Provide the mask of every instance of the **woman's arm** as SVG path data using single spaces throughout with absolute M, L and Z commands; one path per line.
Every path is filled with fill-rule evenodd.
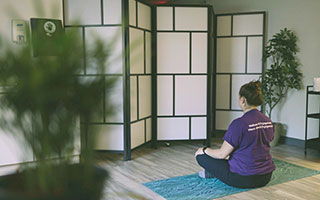
M 205 153 L 210 156 L 217 159 L 226 159 L 231 153 L 234 149 L 235 148 L 228 143 L 229 142 L 224 141 L 222 145 L 219 149 L 215 149 L 207 148 L 205 149 Z M 199 155 L 204 154 L 202 146 L 201 148 L 199 148 L 195 155 L 195 156 Z

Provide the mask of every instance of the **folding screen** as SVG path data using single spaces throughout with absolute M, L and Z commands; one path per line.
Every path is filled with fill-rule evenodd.
M 232 120 L 242 115 L 242 111 L 238 105 L 238 93 L 241 86 L 242 85 L 252 80 L 258 80 L 263 72 L 263 66 L 262 59 L 265 37 L 265 12 L 255 12 L 251 13 L 229 14 L 216 15 L 217 17 L 216 56 L 217 54 L 216 63 L 216 130 L 227 130 L 228 126 Z
M 101 96 L 96 98 L 102 98 L 103 102 L 100 106 L 100 112 L 96 114 L 93 120 L 89 122 L 81 121 L 81 124 L 85 123 L 89 123 L 89 129 L 88 133 L 84 133 L 85 137 L 90 137 L 90 128 L 98 128 L 97 137 L 97 142 L 95 149 L 100 150 L 125 151 L 124 145 L 125 113 L 124 99 L 125 89 L 125 73 L 123 49 L 124 47 L 124 30 L 122 21 L 123 15 L 123 2 L 120 0 L 94 0 L 90 1 L 84 0 L 63 0 L 64 10 L 64 23 L 66 32 L 71 29 L 77 29 L 84 42 L 80 45 L 83 49 L 84 54 L 83 61 L 83 69 L 79 75 L 86 81 L 95 76 L 103 76 L 106 82 L 112 77 L 117 77 L 116 85 L 112 88 L 106 88 L 106 85 L 102 88 L 105 88 L 101 93 Z M 95 37 L 101 38 L 111 49 L 109 59 L 106 68 L 105 74 L 98 74 L 95 68 L 95 64 L 90 58 L 92 44 Z M 110 96 L 116 110 L 114 115 L 109 116 L 106 109 L 106 95 Z
M 151 7 L 135 0 L 129 0 L 129 38 L 130 48 L 129 52 L 130 62 L 130 113 L 130 127 L 131 129 L 130 148 L 133 149 L 151 140 L 152 99 L 151 90 L 152 86 L 151 53 Z
M 207 140 L 208 143 L 211 130 L 211 117 L 212 106 L 211 104 L 213 68 L 212 60 L 213 56 L 211 47 L 213 44 L 213 31 L 212 27 L 213 19 L 213 11 L 212 7 L 175 6 L 169 6 L 157 6 L 155 11 L 156 45 L 156 81 L 157 97 L 153 103 L 156 103 L 155 111 L 156 115 L 156 136 L 158 141 L 179 140 Z
M 95 149 L 102 150 L 124 152 L 124 160 L 130 159 L 131 150 L 150 141 L 163 140 L 206 140 L 209 144 L 209 136 L 213 128 L 212 123 L 213 109 L 212 88 L 215 70 L 213 68 L 213 7 L 164 6 L 152 7 L 137 0 L 96 0 L 92 1 L 80 0 L 64 0 L 64 19 L 66 31 L 76 28 L 83 39 L 83 44 L 80 45 L 84 53 L 83 70 L 79 75 L 86 80 L 96 76 L 102 76 L 107 80 L 111 77 L 118 77 L 117 85 L 113 88 L 107 88 L 101 92 L 101 98 L 105 101 L 106 95 L 110 95 L 116 108 L 116 115 L 108 117 L 105 102 L 101 106 L 100 111 L 91 122 L 80 122 L 89 124 L 91 128 L 98 128 L 98 142 Z M 112 48 L 110 62 L 105 74 L 97 74 L 94 63 L 90 58 L 90 51 L 94 36 L 99 36 Z M 90 138 L 90 128 L 88 132 L 81 131 L 86 137 Z M 81 19 L 75 22 L 74 19 Z
M 82 124 L 89 123 L 89 131 L 82 130 L 83 135 L 85 136 L 84 141 L 90 137 L 91 128 L 98 128 L 96 150 L 113 151 L 124 152 L 124 160 L 130 159 L 130 154 L 131 150 L 151 140 L 151 119 L 152 115 L 151 84 L 151 7 L 135 0 L 95 0 L 91 1 L 83 0 L 64 0 L 64 19 L 66 31 L 76 28 L 83 39 L 83 44 L 79 45 L 83 48 L 84 55 L 83 64 L 83 71 L 78 75 L 89 81 L 90 77 L 99 76 L 103 76 L 107 82 L 110 77 L 117 77 L 117 85 L 113 88 L 107 88 L 106 84 L 100 97 L 103 101 L 99 111 L 91 122 L 81 122 Z M 105 74 L 97 74 L 95 64 L 90 58 L 91 48 L 93 40 L 96 36 L 102 39 L 110 48 L 110 55 Z M 109 116 L 106 109 L 106 95 L 109 95 L 116 110 L 115 115 Z

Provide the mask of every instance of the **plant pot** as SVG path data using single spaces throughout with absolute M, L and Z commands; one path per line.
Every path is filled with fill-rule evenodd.
M 277 145 L 280 139 L 281 134 L 283 127 L 284 126 L 280 123 L 273 123 L 274 133 L 274 139 L 271 141 L 270 146 L 273 147 Z
M 11 200 L 100 200 L 102 196 L 104 187 L 105 180 L 107 179 L 108 175 L 107 171 L 101 168 L 97 167 L 92 167 L 92 172 L 90 177 L 85 175 L 84 168 L 83 164 L 75 164 L 67 167 L 66 177 L 67 181 L 67 188 L 55 188 L 63 192 L 57 192 L 53 189 L 46 193 L 40 192 L 38 190 L 26 192 L 27 191 L 26 186 L 22 183 L 26 183 L 24 179 L 26 173 L 32 173 L 36 174 L 34 170 L 30 169 L 26 170 L 21 173 L 17 173 L 4 176 L 0 177 L 0 199 Z M 51 179 L 56 175 L 53 173 Z

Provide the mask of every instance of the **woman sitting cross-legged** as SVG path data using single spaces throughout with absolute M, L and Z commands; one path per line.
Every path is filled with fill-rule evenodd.
M 270 143 L 273 139 L 274 133 L 272 121 L 256 108 L 262 104 L 261 82 L 257 81 L 248 83 L 242 86 L 239 92 L 239 106 L 244 112 L 243 116 L 232 121 L 223 139 L 224 141 L 220 149 L 203 148 L 199 148 L 195 154 L 197 162 L 205 170 L 199 173 L 200 176 L 204 178 L 209 178 L 214 177 L 219 179 L 228 185 L 241 188 L 250 188 L 261 187 L 267 184 L 270 180 L 275 167 L 270 154 Z

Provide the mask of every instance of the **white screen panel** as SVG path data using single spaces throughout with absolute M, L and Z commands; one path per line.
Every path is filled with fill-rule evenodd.
M 143 28 L 149 30 L 151 30 L 151 7 L 148 6 L 139 2 L 138 3 L 138 27 Z
M 318 119 L 308 118 L 308 130 L 307 128 L 308 132 L 307 139 L 314 139 L 319 137 L 319 136 L 318 133 L 319 135 L 318 129 L 319 131 L 319 121 Z M 285 136 L 284 134 L 283 136 Z
M 206 76 L 197 76 L 176 76 L 175 83 L 175 111 L 176 115 L 206 115 L 207 111 L 207 80 Z
M 242 116 L 243 115 L 242 111 L 216 111 L 216 129 L 219 130 L 227 130 L 230 124 L 233 120 Z
M 171 7 L 157 7 L 157 30 L 173 30 L 173 8 Z
M 123 142 L 124 138 L 123 137 L 124 133 L 123 132 L 123 125 L 91 125 L 89 129 L 89 135 L 90 133 L 90 128 L 95 128 L 97 129 L 96 136 L 96 143 L 94 149 L 99 150 L 113 150 L 124 151 L 123 146 L 124 146 Z
M 131 113 L 131 120 L 129 121 L 133 121 L 137 120 L 137 114 L 138 110 L 136 109 L 138 109 L 137 104 L 138 103 L 137 100 L 137 77 L 133 76 L 131 76 L 130 79 L 130 104 L 131 110 L 130 115 Z
M 136 1 L 134 0 L 129 0 L 129 25 L 136 26 Z
M 0 126 L 0 165 L 6 165 L 19 163 L 33 161 L 33 154 L 32 150 L 29 146 L 20 130 L 14 127 L 13 120 L 16 116 L 10 109 L 1 108 L 0 111 L 2 120 L 7 121 L 7 125 L 9 126 L 10 130 L 6 130 L 4 127 Z M 29 123 L 32 119 L 25 117 L 24 121 L 25 125 L 24 129 L 27 131 L 32 131 L 32 125 L 33 124 Z M 0 99 L 2 96 L 0 93 Z
M 23 138 L 18 138 L 11 134 L 9 134 L 4 131 L 0 129 L 0 149 L 1 153 L 0 160 L 0 165 L 6 165 L 19 163 L 24 162 L 32 161 L 33 159 L 33 155 L 31 150 L 26 148 L 27 146 L 23 144 L 22 139 Z
M 145 120 L 141 121 L 131 124 L 131 149 L 135 148 L 135 147 L 139 146 L 145 142 L 144 123 L 146 122 L 144 121 Z
M 151 118 L 147 118 L 145 124 L 146 122 L 146 142 L 150 141 L 152 138 L 152 123 Z
M 97 72 L 97 63 L 93 61 L 91 57 L 92 51 L 92 47 L 96 38 L 100 38 L 110 49 L 109 53 L 110 53 L 107 61 L 105 65 L 105 73 L 112 74 L 118 73 L 122 73 L 122 69 L 123 65 L 122 60 L 122 51 L 123 53 L 122 46 L 122 28 L 120 27 L 89 27 L 85 29 L 86 31 L 86 40 L 87 60 L 87 64 L 86 73 L 89 74 L 96 74 Z
M 140 119 L 151 116 L 152 103 L 151 82 L 151 76 L 140 76 L 139 79 L 139 117 Z
M 190 42 L 189 37 L 189 33 L 158 33 L 157 36 L 157 73 L 189 73 L 189 44 Z
M 160 140 L 182 140 L 189 139 L 189 118 L 158 118 L 157 121 L 157 139 Z
M 21 166 L 18 164 L 17 165 L 5 166 L 0 166 L 0 176 L 2 176 L 16 173 L 17 171 L 18 170 L 19 170 Z
M 74 132 L 74 149 L 73 153 L 70 154 L 73 155 L 80 155 L 81 153 L 81 130 L 80 128 L 81 124 L 80 126 L 81 120 L 80 122 L 80 117 L 78 117 L 76 124 L 76 128 Z
M 129 28 L 130 46 L 130 73 L 132 74 L 141 73 L 139 74 L 144 73 L 144 32 L 141 30 L 133 28 Z
M 308 131 L 307 135 L 307 139 L 311 139 L 319 137 L 319 119 L 308 118 L 308 125 L 307 129 Z M 320 96 L 318 95 L 309 95 L 308 104 L 308 113 L 314 113 L 320 110 L 320 103 L 319 105 L 320 100 Z M 281 116 L 277 116 L 277 119 L 274 114 L 272 120 L 279 120 L 279 117 Z M 283 110 L 281 115 L 284 115 L 284 111 Z M 298 120 L 300 119 L 295 119 Z
M 262 35 L 263 33 L 263 14 L 252 14 L 250 15 L 235 15 L 233 18 L 233 35 Z
M 157 79 L 157 115 L 172 115 L 173 113 L 173 80 L 172 76 L 158 76 Z
M 217 19 L 217 36 L 231 36 L 231 16 L 218 16 Z
M 207 73 L 207 57 L 208 53 L 207 42 L 207 37 L 208 37 L 207 33 L 192 33 L 192 73 Z
M 103 122 L 103 105 L 102 103 L 97 107 L 99 107 L 98 111 L 94 112 L 92 115 L 90 119 L 90 122 L 99 123 Z M 99 97 L 102 98 L 102 96 Z
M 74 25 L 79 24 L 84 25 L 101 24 L 101 10 L 100 5 L 101 7 L 101 1 L 99 0 L 93 0 L 89 1 L 85 0 L 65 0 L 65 24 L 68 25 Z M 77 21 L 74 20 L 79 20 Z
M 121 24 L 122 8 L 121 1 L 117 0 L 104 0 L 104 24 Z
M 207 133 L 207 121 L 206 117 L 192 117 L 191 120 L 191 139 L 206 139 Z
M 206 31 L 208 25 L 207 21 L 208 17 L 208 8 L 202 8 L 192 7 L 194 8 L 188 7 L 175 7 L 175 29 L 178 30 L 197 30 Z
M 241 86 L 254 80 L 255 81 L 259 79 L 259 75 L 235 75 L 233 76 L 232 77 L 232 109 L 241 109 L 238 104 L 239 98 L 239 91 L 241 87 Z
M 229 109 L 230 105 L 230 75 L 217 75 L 216 78 L 216 108 L 219 109 Z
M 83 42 L 82 37 L 83 39 L 83 33 L 82 28 L 74 27 L 66 27 L 65 29 L 65 33 L 68 34 L 76 34 L 76 36 L 80 39 L 80 43 L 79 43 L 73 48 L 80 48 L 82 53 L 83 51 Z M 78 74 L 84 74 L 84 59 L 82 54 L 81 59 L 80 65 L 82 68 L 79 72 Z
M 118 76 L 115 84 L 113 88 L 110 88 L 107 84 L 106 89 L 107 87 L 106 96 L 106 105 L 111 102 L 111 105 L 114 110 L 114 113 L 111 115 L 107 114 L 110 112 L 107 110 L 106 111 L 106 122 L 123 122 L 123 78 Z M 108 81 L 109 78 L 115 78 L 113 77 L 106 77 L 106 81 Z
M 248 37 L 248 47 L 247 72 L 250 73 L 262 73 L 262 67 L 263 45 L 263 41 L 262 37 Z
M 218 38 L 217 41 L 217 72 L 220 73 L 244 73 L 245 71 L 246 48 L 246 40 L 243 36 L 243 38 Z
M 90 119 L 90 122 L 97 122 L 95 123 L 103 122 L 104 115 L 103 106 L 103 91 L 102 89 L 100 95 L 95 98 L 100 98 L 101 102 L 100 100 L 99 105 L 95 105 L 97 106 L 97 108 L 93 113 Z M 93 76 L 80 76 L 79 79 L 79 81 L 85 83 L 89 83 L 93 81 L 97 77 Z
M 151 70 L 152 60 L 152 48 L 151 44 L 152 46 L 151 33 L 149 32 L 145 32 L 146 35 L 144 36 L 146 37 L 145 46 L 146 51 L 145 53 L 146 59 L 145 57 L 146 61 L 145 59 L 146 65 L 146 73 L 150 73 L 149 74 L 153 71 Z
M 319 105 L 320 99 L 320 95 L 309 95 L 308 100 L 309 101 L 308 104 L 308 113 L 313 113 L 315 111 L 320 110 L 320 103 Z

